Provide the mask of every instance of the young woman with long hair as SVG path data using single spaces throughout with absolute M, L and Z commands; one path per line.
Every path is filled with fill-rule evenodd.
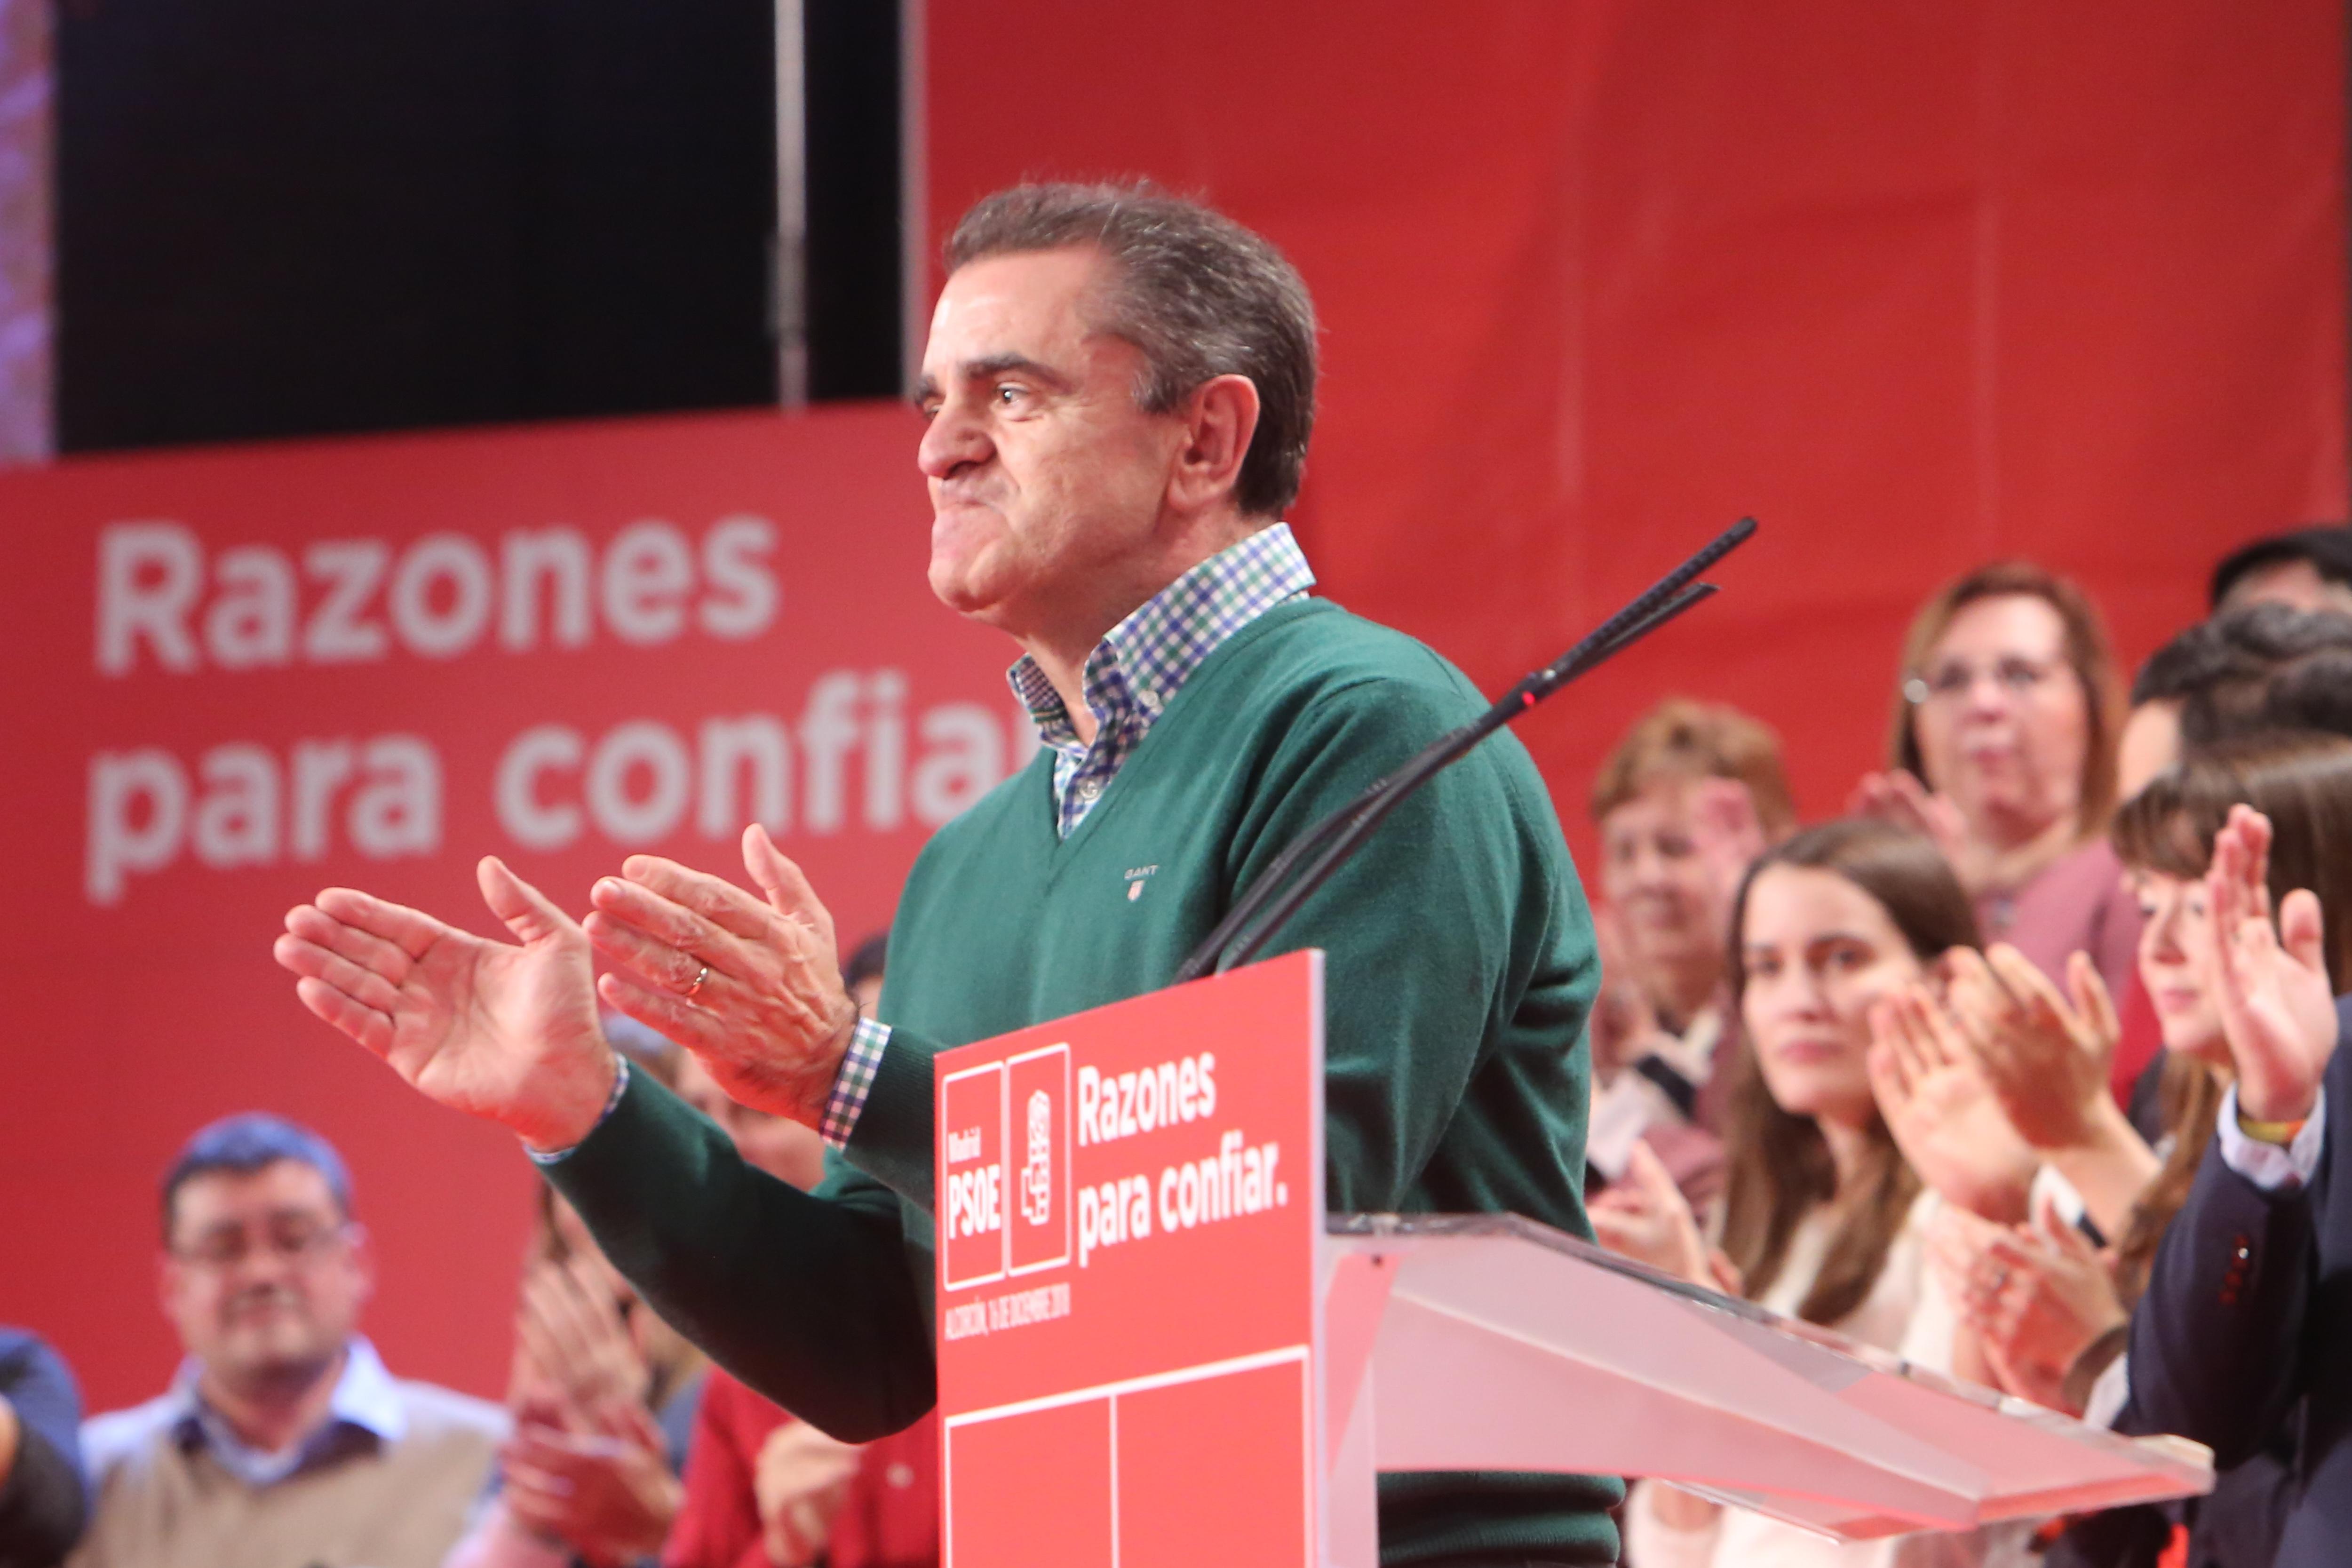
M 1873 1006 L 1928 973 L 1941 953 L 1977 942 L 1972 907 L 1945 859 L 1925 837 L 1880 822 L 1851 818 L 1808 829 L 1759 858 L 1734 899 L 1728 985 L 1741 1025 L 1741 1048 L 1733 1060 L 1726 1129 L 1729 1164 L 1719 1228 L 1720 1257 L 1711 1258 L 1697 1223 L 1652 1162 L 1636 1162 L 1648 1173 L 1602 1194 L 1592 1213 L 1604 1243 L 1715 1288 L 1732 1286 L 1759 1303 L 1931 1365 L 1949 1366 L 1953 1318 L 1926 1300 L 1924 1238 L 1936 1203 L 1897 1148 L 1874 1098 L 1867 1067 Z M 1639 1488 L 1629 1511 L 1629 1555 L 1646 1568 L 1859 1568 L 1899 1560 L 1891 1542 L 1840 1547 L 1773 1521 L 1654 1484 Z

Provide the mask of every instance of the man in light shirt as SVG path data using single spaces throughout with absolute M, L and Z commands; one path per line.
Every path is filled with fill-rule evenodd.
M 144 1405 L 92 1418 L 82 1431 L 95 1506 L 90 1531 L 70 1568 L 150 1564 L 184 1568 L 436 1568 L 458 1535 L 508 1422 L 499 1407 L 434 1385 L 394 1380 L 356 1325 L 374 1280 L 364 1233 L 352 1217 L 350 1182 L 340 1156 L 319 1136 L 274 1117 L 246 1114 L 206 1126 L 187 1144 L 163 1184 L 162 1304 L 181 1337 L 186 1357 L 169 1391 Z

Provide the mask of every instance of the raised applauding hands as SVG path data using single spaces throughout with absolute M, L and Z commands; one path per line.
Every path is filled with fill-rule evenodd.
M 572 1425 L 610 1407 L 642 1406 L 653 1383 L 650 1369 L 621 1311 L 616 1297 L 616 1280 L 601 1258 L 577 1254 L 566 1260 L 541 1259 L 527 1269 L 516 1327 L 520 1360 L 517 1381 L 523 1380 L 522 1367 L 532 1368 L 539 1389 L 556 1397 Z
M 610 1094 L 615 1068 L 596 1020 L 597 995 L 696 1052 L 728 1091 L 745 1103 L 815 1126 L 857 1016 L 838 974 L 831 919 L 801 873 L 757 826 L 744 834 L 745 865 L 766 900 L 658 857 L 630 857 L 620 877 L 599 880 L 585 929 L 494 858 L 482 860 L 478 876 L 485 900 L 520 944 L 485 941 L 416 910 L 348 889 L 331 889 L 290 912 L 274 951 L 309 1008 L 383 1058 L 429 1099 L 508 1125 L 538 1148 L 568 1148 L 593 1129 Z M 591 944 L 631 973 L 593 980 Z
M 1610 1250 L 1711 1289 L 1738 1294 L 1738 1283 L 1726 1262 L 1707 1247 L 1694 1214 L 1663 1163 L 1644 1142 L 1633 1145 L 1625 1176 L 1594 1197 L 1589 1210 L 1598 1241 Z
M 793 1420 L 772 1430 L 761 1447 L 754 1478 L 754 1498 L 769 1562 L 778 1568 L 810 1568 L 823 1561 L 833 1530 L 858 1469 L 861 1447 L 833 1438 L 803 1421 Z
M 683 1500 L 683 1486 L 669 1467 L 661 1432 L 641 1406 L 609 1412 L 603 1431 L 575 1431 L 535 1422 L 520 1422 L 499 1452 L 502 1504 L 515 1521 L 538 1536 L 562 1541 L 590 1563 L 621 1565 L 656 1558 Z
M 2072 1005 L 2022 952 L 1999 942 L 1983 953 L 1957 948 L 1946 956 L 1948 1008 L 2009 1120 L 2028 1144 L 2044 1150 L 2082 1144 L 2094 1137 L 2104 1107 L 2113 1109 L 2107 1077 L 2120 1030 L 2114 1007 L 2095 966 L 2084 952 L 2075 952 L 2067 966 Z
M 608 1003 L 693 1051 L 724 1089 L 740 1103 L 817 1127 L 859 1014 L 839 973 L 834 922 L 799 868 L 782 855 L 763 827 L 754 825 L 742 836 L 743 863 L 764 900 L 724 880 L 655 856 L 630 856 L 620 875 L 595 883 L 585 932 L 599 951 L 627 972 L 604 974 L 598 988 Z
M 2105 1262 L 2075 1226 L 2066 1223 L 2045 1203 L 2029 1226 L 2004 1227 L 1954 1207 L 1940 1212 L 1929 1237 L 1929 1258 L 1937 1282 L 1969 1327 L 1976 1332 L 1995 1378 L 2006 1391 L 2051 1408 L 2079 1415 L 2082 1408 L 2069 1387 L 2069 1375 L 2085 1349 L 2126 1320 Z
M 2154 1152 L 2132 1127 L 2109 1090 L 2109 1072 L 2121 1028 L 2108 994 L 2087 953 L 2073 953 L 2066 972 L 2072 1003 L 2015 948 L 1996 943 L 1982 955 L 1957 948 L 1944 961 L 1948 980 L 1945 1000 L 1948 1015 L 2010 1122 L 2024 1141 L 2074 1184 L 2103 1232 L 2120 1235 L 2134 1204 L 2159 1167 Z
M 1870 1015 L 1874 1041 L 1867 1058 L 1868 1072 L 1880 1109 L 1899 1148 L 1923 1180 L 1948 1201 L 1998 1223 L 2011 1223 L 2023 1217 L 2038 1160 L 2004 1115 L 1973 1055 L 1942 1005 L 1925 985 L 1915 984 L 1874 1004 Z
M 561 1541 L 591 1563 L 629 1563 L 657 1554 L 682 1501 L 683 1489 L 669 1467 L 666 1443 L 646 1404 L 653 1379 L 646 1358 L 619 1307 L 617 1280 L 601 1257 L 577 1253 L 565 1261 L 541 1259 L 530 1267 L 517 1319 L 517 1347 L 509 1400 L 515 1428 L 501 1448 L 499 1504 L 509 1519 L 540 1537 Z M 452 1568 L 471 1568 L 472 1560 L 459 1557 Z
M 2315 895 L 2305 889 L 2292 890 L 2281 900 L 2276 927 L 2273 926 L 2266 879 L 2273 826 L 2264 816 L 2239 804 L 2218 835 L 2205 885 L 2213 924 L 2213 989 L 2236 1070 L 2240 1110 L 2243 1116 L 2263 1121 L 2293 1121 L 2309 1116 L 2337 1041 L 2338 1021 L 2326 967 L 2322 912 Z
M 1935 844 L 1968 891 L 1975 895 L 1986 880 L 1981 856 L 1972 848 L 1962 813 L 1949 796 L 1930 791 L 1910 772 L 1899 769 L 1864 774 L 1850 795 L 1847 815 L 1877 818 L 1920 834 Z
M 541 1149 L 568 1147 L 593 1128 L 611 1090 L 614 1065 L 598 1026 L 588 941 L 578 925 L 493 857 L 478 866 L 478 879 L 486 902 L 515 935 L 520 946 L 481 939 L 412 909 L 348 889 L 331 889 L 290 911 L 273 952 L 278 963 L 299 976 L 296 992 L 306 1006 L 383 1058 L 420 1091 L 444 1105 L 504 1123 Z

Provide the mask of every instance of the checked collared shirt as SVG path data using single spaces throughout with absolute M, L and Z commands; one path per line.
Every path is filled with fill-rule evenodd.
M 1118 623 L 1091 652 L 1083 669 L 1083 696 L 1097 725 L 1092 742 L 1081 740 L 1065 702 L 1034 659 L 1024 654 L 1008 671 L 1009 683 L 1036 724 L 1042 742 L 1055 753 L 1052 781 L 1058 832 L 1065 838 L 1080 824 L 1184 682 L 1213 651 L 1268 610 L 1307 593 L 1316 581 L 1286 523 L 1276 523 L 1229 547 L 1190 571 Z M 821 1130 L 833 1147 L 845 1145 L 856 1126 L 889 1039 L 888 1026 L 861 1019 L 837 1075 Z

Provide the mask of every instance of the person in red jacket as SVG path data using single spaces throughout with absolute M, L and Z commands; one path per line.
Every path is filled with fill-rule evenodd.
M 939 1436 L 935 1414 L 894 1435 L 864 1446 L 839 1444 L 716 1368 L 707 1381 L 686 1469 L 686 1497 L 663 1554 L 663 1568 L 937 1568 L 940 1559 L 938 1487 Z

